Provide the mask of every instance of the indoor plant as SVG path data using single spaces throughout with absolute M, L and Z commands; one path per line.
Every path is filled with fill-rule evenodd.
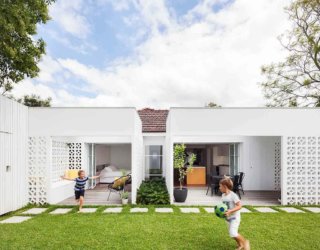
M 185 152 L 186 146 L 183 144 L 178 144 L 174 146 L 174 168 L 177 168 L 179 172 L 179 179 L 180 187 L 178 188 L 174 188 L 174 197 L 176 202 L 183 202 L 186 200 L 188 191 L 186 187 L 183 187 L 183 183 L 184 179 L 188 172 L 190 172 L 192 169 L 193 164 L 196 159 L 196 155 L 193 153 L 189 155 L 188 156 Z
M 129 193 L 125 191 L 121 193 L 122 204 L 124 204 L 122 205 L 128 204 Z

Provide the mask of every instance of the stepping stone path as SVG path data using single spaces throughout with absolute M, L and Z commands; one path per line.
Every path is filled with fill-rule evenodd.
M 79 213 L 92 213 L 96 212 L 97 208 L 82 208 L 81 212 Z
M 73 209 L 69 208 L 58 208 L 49 213 L 52 214 L 65 214 L 71 211 Z
M 205 207 L 204 210 L 208 213 L 215 213 L 215 209 L 211 207 Z
M 305 209 L 311 212 L 316 213 L 320 213 L 320 207 L 302 207 Z
M 291 213 L 304 213 L 304 211 L 291 207 L 280 207 L 282 208 L 278 208 L 286 212 Z
M 267 207 L 257 207 L 253 209 L 257 210 L 258 212 L 267 213 L 275 213 L 279 212 L 271 208 Z
M 171 208 L 155 208 L 155 212 L 162 213 L 173 213 L 173 209 Z
M 183 213 L 200 213 L 200 212 L 199 208 L 180 208 L 180 211 Z
M 132 213 L 144 213 L 148 212 L 148 208 L 131 208 L 130 211 Z
M 30 219 L 34 217 L 26 216 L 13 216 L 9 218 L 4 220 L 0 221 L 0 223 L 4 224 L 7 223 L 20 223 L 22 222 Z
M 241 208 L 240 212 L 243 213 L 251 213 L 251 211 L 246 208 Z
M 121 207 L 116 207 L 114 208 L 107 208 L 102 212 L 105 213 L 121 213 L 123 208 Z
M 26 211 L 25 211 L 21 214 L 30 214 L 35 215 L 40 214 L 47 210 L 47 208 L 34 208 L 30 209 Z

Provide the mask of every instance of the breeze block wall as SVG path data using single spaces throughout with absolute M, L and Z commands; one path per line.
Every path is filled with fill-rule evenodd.
M 287 136 L 283 138 L 283 143 L 282 147 L 283 155 L 282 184 L 282 205 L 313 205 L 320 204 L 320 136 Z

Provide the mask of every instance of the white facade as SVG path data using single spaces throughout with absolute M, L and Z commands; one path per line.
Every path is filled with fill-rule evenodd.
M 0 95 L 0 215 L 19 208 L 27 204 L 28 200 L 27 169 L 27 151 L 28 121 L 28 108 L 14 101 Z
M 320 132 L 319 128 L 320 122 L 320 109 L 302 109 L 238 108 L 171 108 L 169 114 L 167 124 L 167 132 L 168 168 L 173 169 L 173 143 L 240 143 L 240 170 L 246 173 L 244 184 L 246 190 L 269 190 L 281 188 L 281 204 L 319 204 L 320 198 Z M 167 170 L 167 184 L 169 188 L 171 198 L 173 202 L 173 182 L 172 171 Z
M 132 202 L 136 202 L 136 192 L 146 175 L 146 146 L 161 145 L 163 149 L 162 157 L 163 161 L 162 173 L 166 180 L 171 202 L 173 202 L 173 148 L 175 143 L 184 143 L 192 145 L 202 145 L 237 144 L 239 149 L 239 171 L 245 172 L 244 186 L 246 190 L 281 190 L 281 204 L 320 204 L 320 109 L 281 109 L 259 108 L 171 108 L 168 115 L 165 133 L 142 133 L 141 121 L 135 108 L 28 108 L 4 97 L 0 96 L 0 214 L 19 208 L 27 203 L 56 203 L 73 195 L 73 183 L 59 179 L 66 168 L 89 170 L 91 145 L 96 144 L 113 145 L 110 152 L 120 165 L 130 165 L 132 176 Z M 120 154 L 126 154 L 126 158 L 122 158 Z M 128 153 L 132 159 L 128 161 Z
M 41 173 L 41 180 L 45 180 L 41 185 L 41 191 L 36 194 L 29 197 L 30 202 L 43 203 L 56 203 L 72 196 L 74 183 L 67 181 L 56 181 L 59 175 L 63 175 L 63 170 L 69 167 L 75 169 L 83 169 L 89 172 L 88 165 L 88 144 L 100 143 L 107 144 L 111 144 L 117 147 L 117 144 L 131 144 L 131 164 L 130 168 L 132 173 L 132 200 L 135 201 L 137 186 L 139 186 L 142 180 L 142 176 L 137 169 L 141 169 L 142 140 L 141 127 L 141 122 L 135 109 L 133 108 L 29 108 L 29 142 L 30 147 L 41 148 L 40 152 L 46 152 L 30 164 L 30 168 L 33 166 L 35 161 L 42 161 L 39 172 Z M 119 160 L 120 156 L 113 152 L 113 156 Z M 30 173 L 29 178 L 33 178 L 34 173 Z M 128 163 L 122 160 L 123 165 Z M 130 152 L 126 149 L 123 153 Z M 43 197 L 38 197 L 41 193 Z M 33 142 L 36 143 L 34 147 Z

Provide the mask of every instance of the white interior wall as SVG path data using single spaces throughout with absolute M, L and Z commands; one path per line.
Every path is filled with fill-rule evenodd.
M 110 150 L 110 146 L 106 145 L 99 145 L 99 144 L 95 146 L 95 147 L 96 165 L 109 164 L 110 164 L 111 160 Z
M 124 145 L 120 144 L 122 145 L 113 145 L 109 147 L 110 149 L 110 163 L 120 169 L 125 169 L 130 170 L 131 168 L 131 145 Z

